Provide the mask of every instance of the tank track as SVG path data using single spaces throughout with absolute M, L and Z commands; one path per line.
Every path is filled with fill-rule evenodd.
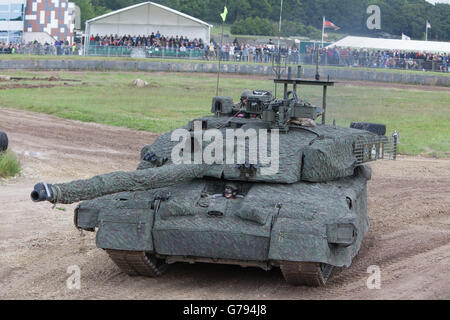
M 141 251 L 129 251 L 115 250 L 107 249 L 106 251 L 115 264 L 121 269 L 121 271 L 131 276 L 159 277 L 166 271 L 167 265 L 165 262 L 145 252 Z
M 280 264 L 280 268 L 285 279 L 287 283 L 291 284 L 296 286 L 303 285 L 314 287 L 320 287 L 325 285 L 333 270 L 333 266 L 325 264 L 310 262 L 291 262 L 285 261 Z

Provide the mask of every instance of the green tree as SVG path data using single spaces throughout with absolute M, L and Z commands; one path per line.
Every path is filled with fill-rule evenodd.
M 375 31 L 368 30 L 366 26 L 368 15 L 366 11 L 368 6 L 374 4 L 381 8 L 382 29 L 381 31 L 395 35 L 399 35 L 403 32 L 415 39 L 425 39 L 425 24 L 428 19 L 433 26 L 429 33 L 429 40 L 435 40 L 446 41 L 450 40 L 450 5 L 444 4 L 433 5 L 424 0 L 284 0 L 283 6 L 283 35 L 290 35 L 317 36 L 317 31 L 322 29 L 322 17 L 325 16 L 341 28 L 339 32 L 356 35 L 371 35 Z M 220 16 L 226 3 L 228 10 L 227 23 L 236 24 L 232 32 L 240 30 L 246 34 L 250 33 L 241 26 L 249 27 L 251 31 L 260 33 L 262 29 L 272 33 L 276 31 L 280 13 L 280 0 L 155 0 L 153 1 L 214 24 L 222 22 Z M 82 23 L 89 19 L 107 12 L 142 2 L 142 0 L 73 0 L 80 6 L 82 13 Z M 247 18 L 260 18 L 250 20 Z M 273 25 L 269 29 L 267 25 Z
M 241 20 L 234 23 L 231 28 L 231 33 L 235 34 L 256 35 L 275 35 L 275 28 L 274 24 L 267 19 L 265 19 L 258 17 L 249 17 L 244 20 Z
M 111 10 L 107 8 L 99 5 L 94 6 L 94 5 L 91 0 L 73 0 L 73 1 L 76 5 L 80 7 L 81 15 L 81 25 L 82 29 L 84 29 L 86 21 L 96 17 L 97 16 L 104 14 Z
M 91 2 L 91 0 L 74 0 L 75 4 L 80 7 L 81 13 L 81 26 L 84 30 L 85 23 L 86 21 L 95 17 L 95 11 L 94 7 Z

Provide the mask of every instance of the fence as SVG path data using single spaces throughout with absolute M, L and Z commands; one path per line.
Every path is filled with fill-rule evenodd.
M 449 59 L 444 56 L 439 60 L 430 60 L 406 58 L 395 58 L 387 56 L 331 55 L 324 53 L 319 55 L 320 66 L 353 67 L 383 69 L 391 69 L 414 70 L 441 72 L 449 72 Z M 182 59 L 193 60 L 217 60 L 219 56 L 218 50 L 212 51 L 205 49 L 196 48 L 192 49 L 185 48 L 181 49 L 171 48 L 145 47 L 105 46 L 90 45 L 87 49 L 87 55 L 92 56 L 122 57 Z M 0 53 L 7 54 L 50 55 L 58 55 L 62 56 L 81 55 L 83 52 L 83 48 L 78 46 L 61 46 L 34 44 L 29 44 L 12 47 L 0 47 Z M 252 63 L 271 64 L 279 57 L 278 52 L 243 50 L 236 50 L 233 52 L 222 52 L 221 55 L 223 61 Z M 281 56 L 281 64 L 302 65 L 316 65 L 316 54 L 301 54 L 295 50 L 291 52 L 284 52 Z
M 43 44 L 36 43 L 38 44 L 17 45 L 10 47 L 6 47 L 0 48 L 0 54 L 13 54 L 36 55 L 50 55 L 67 56 L 78 55 L 82 52 L 80 47 L 76 46 L 70 46 L 66 45 L 56 46 L 48 44 Z
M 168 58 L 191 59 L 208 59 L 207 51 L 202 49 L 195 48 L 195 49 L 184 49 L 169 48 L 147 47 L 137 47 L 115 46 L 99 46 L 91 45 L 88 47 L 87 54 L 90 56 L 105 56 L 128 57 L 155 58 Z
M 387 56 L 339 56 L 331 56 L 327 54 L 321 54 L 319 57 L 320 65 L 331 66 L 353 67 L 368 68 L 391 69 L 414 70 L 441 72 L 449 72 L 449 66 L 447 59 L 435 60 L 416 59 L 408 58 L 395 58 Z M 316 55 L 312 54 L 302 54 L 298 62 L 300 64 L 311 65 L 316 64 Z

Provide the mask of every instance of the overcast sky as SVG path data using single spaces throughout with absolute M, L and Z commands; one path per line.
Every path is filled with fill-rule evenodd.
M 443 3 L 450 4 L 450 0 L 425 0 L 427 1 L 434 4 L 435 3 Z

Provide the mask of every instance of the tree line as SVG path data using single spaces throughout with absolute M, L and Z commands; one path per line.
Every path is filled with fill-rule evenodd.
M 339 33 L 357 35 L 371 35 L 381 32 L 399 36 L 403 33 L 416 40 L 425 39 L 426 21 L 428 20 L 432 26 L 428 34 L 428 39 L 438 41 L 450 41 L 450 4 L 439 4 L 433 5 L 424 0 L 284 0 L 283 13 L 283 24 L 281 35 L 286 36 L 305 36 L 316 38 L 320 36 L 323 16 L 341 28 Z M 213 24 L 217 27 L 221 22 L 220 14 L 223 10 L 225 3 L 228 9 L 227 23 L 232 25 L 231 33 L 240 34 L 269 35 L 278 35 L 278 23 L 280 12 L 280 0 L 153 0 L 156 2 Z M 143 0 L 73 0 L 82 10 L 82 22 L 102 14 L 135 4 L 143 2 Z M 381 30 L 368 30 L 366 23 L 369 16 L 366 11 L 370 5 L 378 5 L 381 10 Z

